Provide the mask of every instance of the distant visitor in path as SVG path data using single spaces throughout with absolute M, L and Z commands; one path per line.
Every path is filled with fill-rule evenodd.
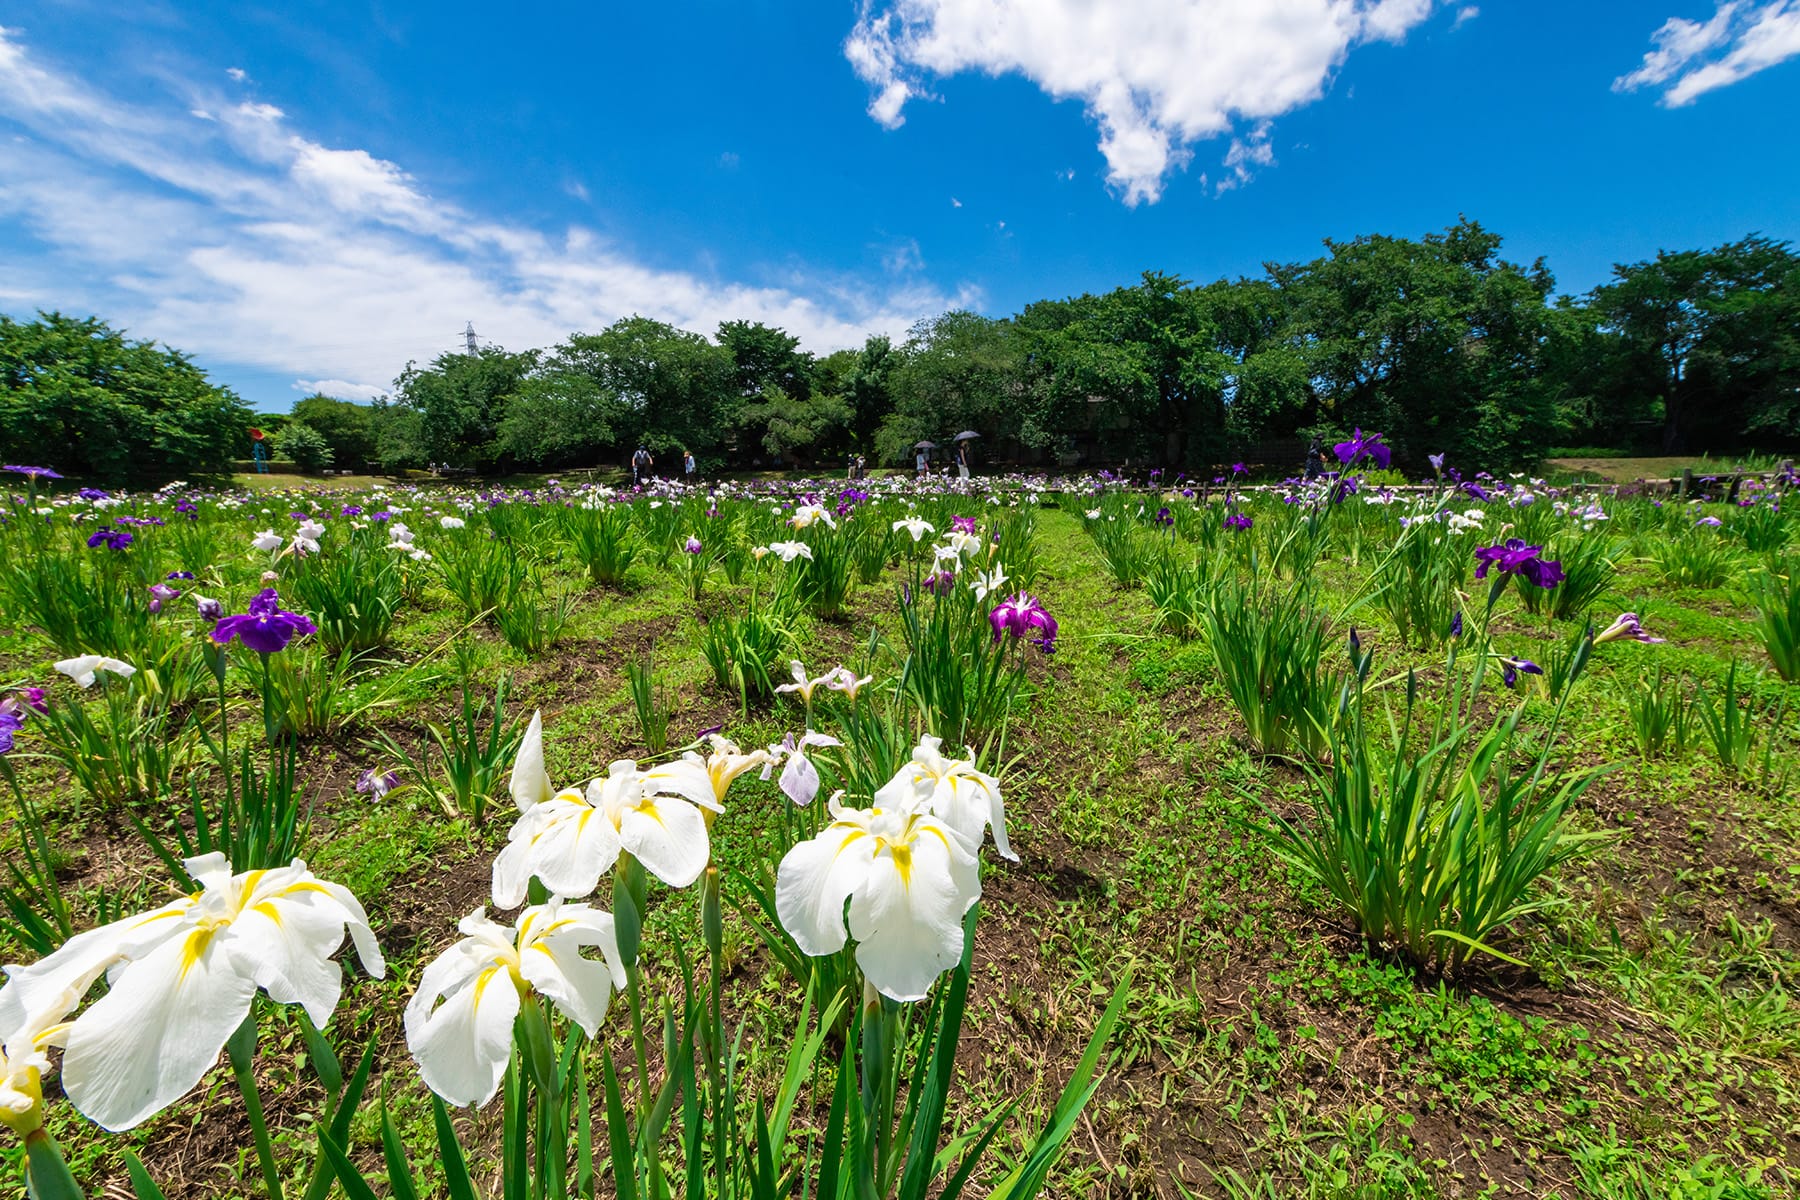
M 641 486 L 649 481 L 654 464 L 653 458 L 645 446 L 640 445 L 635 452 L 631 460 L 634 486 Z
M 1306 454 L 1304 466 L 1304 474 L 1306 479 L 1310 480 L 1318 478 L 1323 472 L 1324 466 L 1321 440 L 1315 436 L 1311 441 Z

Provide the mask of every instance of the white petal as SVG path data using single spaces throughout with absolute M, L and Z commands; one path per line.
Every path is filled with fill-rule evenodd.
M 511 795 L 520 811 L 525 812 L 534 805 L 548 800 L 555 794 L 544 764 L 542 737 L 541 711 L 534 711 L 534 715 L 516 754 L 510 778 Z
M 331 957 L 344 941 L 344 916 L 336 904 L 314 892 L 264 899 L 247 909 L 221 935 L 223 948 L 239 972 L 249 977 L 279 1003 L 300 1003 L 317 1027 L 327 1024 L 342 992 L 343 970 Z
M 85 690 L 95 682 L 95 671 L 103 659 L 97 655 L 84 655 L 60 661 L 54 664 L 54 670 L 64 674 Z
M 79 999 L 101 974 L 123 959 L 143 956 L 161 942 L 181 934 L 189 925 L 187 918 L 194 902 L 185 898 L 159 909 L 80 933 L 50 955 L 29 966 L 8 965 L 9 982 L 0 991 L 0 1033 L 18 1029 L 30 1013 L 38 1011 L 65 991 L 73 991 Z
M 903 874 L 890 854 L 878 854 L 871 865 L 866 885 L 852 897 L 849 910 L 849 928 L 858 941 L 856 961 L 869 981 L 881 993 L 904 1003 L 923 999 L 938 976 L 961 961 L 964 939 L 961 918 L 979 894 L 979 882 L 952 862 L 954 857 L 967 854 L 950 832 L 928 827 L 913 841 L 909 867 Z
M 621 847 L 620 836 L 603 812 L 585 803 L 572 803 L 559 799 L 553 802 L 560 810 L 533 842 L 527 861 L 531 873 L 537 875 L 549 892 L 565 899 L 581 899 L 593 893 L 602 877 L 616 863 Z
M 563 905 L 560 912 L 545 914 L 550 925 L 521 950 L 521 973 L 537 992 L 551 1000 L 564 1015 L 582 1027 L 590 1038 L 595 1036 L 608 1009 L 613 989 L 625 987 L 626 977 L 619 955 L 612 916 L 588 905 Z M 582 948 L 590 946 L 600 948 L 601 959 L 583 957 Z
M 409 1005 L 406 1022 L 408 1045 L 427 1085 L 450 1104 L 461 1107 L 484 1105 L 498 1090 L 511 1054 L 513 1027 L 520 1008 L 519 994 L 506 967 L 490 962 L 471 977 L 465 976 L 433 1011 L 429 997 L 416 1018 L 414 1005 Z M 423 981 L 413 1004 L 426 993 Z
M 525 823 L 526 817 L 514 826 L 509 843 L 502 849 L 493 862 L 491 896 L 496 908 L 510 909 L 522 904 L 526 897 L 531 871 L 532 838 L 530 834 L 520 835 L 520 827 Z
M 342 909 L 345 916 L 345 924 L 360 963 L 371 976 L 377 979 L 385 978 L 385 960 L 369 924 L 366 912 L 358 899 L 345 887 L 331 881 L 316 879 L 310 881 L 311 886 L 319 889 Z
M 810 840 L 797 844 L 783 857 L 777 873 L 776 908 L 782 924 L 803 952 L 814 957 L 841 951 L 846 941 L 844 903 L 865 878 L 875 843 L 865 830 L 849 824 L 835 824 Z
M 686 887 L 698 878 L 710 859 L 710 844 L 704 819 L 699 809 L 684 800 L 673 797 L 647 797 L 639 805 L 627 810 L 620 819 L 619 837 L 624 847 L 640 861 L 646 869 L 672 887 Z
M 75 1107 L 104 1128 L 116 1132 L 134 1127 L 193 1088 L 215 1062 L 226 1041 L 248 1013 L 257 985 L 235 970 L 217 932 L 197 928 L 165 942 L 147 956 L 127 966 L 108 993 L 83 1013 L 70 1028 L 62 1069 L 63 1087 Z
M 717 811 L 723 811 L 715 795 L 711 774 L 703 762 L 696 757 L 688 757 L 645 769 L 642 773 L 643 787 L 647 793 L 678 796 L 703 807 Z

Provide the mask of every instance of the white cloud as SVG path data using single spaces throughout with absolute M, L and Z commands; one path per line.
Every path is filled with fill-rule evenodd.
M 230 67 L 226 69 L 227 76 L 234 82 L 244 82 L 248 79 L 247 74 L 242 68 L 236 67 Z
M 1621 92 L 1666 85 L 1660 102 L 1667 107 L 1687 106 L 1706 93 L 1734 84 L 1763 70 L 1800 55 L 1800 0 L 1781 0 L 1755 5 L 1739 0 L 1718 3 L 1712 18 L 1702 22 L 1673 16 L 1651 35 L 1654 49 L 1646 53 L 1638 69 L 1613 81 L 1613 89 Z
M 1265 121 L 1252 130 L 1245 138 L 1234 137 L 1222 163 L 1231 173 L 1216 184 L 1216 195 L 1248 183 L 1254 176 L 1254 168 L 1275 165 L 1273 149 L 1269 141 L 1272 126 Z
M 1079 98 L 1098 127 L 1109 182 L 1130 205 L 1158 200 L 1169 174 L 1189 162 L 1193 142 L 1229 135 L 1242 123 L 1257 125 L 1317 99 L 1351 48 L 1372 41 L 1398 41 L 1431 14 L 1435 0 L 1016 0 L 863 0 L 863 8 L 843 50 L 855 70 L 874 90 L 868 113 L 886 128 L 900 126 L 908 99 L 930 97 L 926 81 L 976 69 L 991 75 L 1020 73 L 1056 99 Z
M 387 393 L 390 389 L 335 379 L 321 379 L 317 380 L 297 379 L 292 385 L 293 390 L 308 395 L 319 394 L 345 400 L 368 402 Z
M 1479 17 L 1480 11 L 1478 6 L 1471 4 L 1460 8 L 1456 13 L 1452 28 L 1457 29 Z
M 0 31 L 0 119 L 20 135 L 0 140 L 0 220 L 16 228 L 6 270 L 9 303 L 99 311 L 139 336 L 156 338 L 227 366 L 288 374 L 298 388 L 362 399 L 382 391 L 408 359 L 426 360 L 455 345 L 471 318 L 486 337 L 512 347 L 543 346 L 636 312 L 709 334 L 723 320 L 741 317 L 783 326 L 817 351 L 859 344 L 868 333 L 902 334 L 919 316 L 980 301 L 972 288 L 945 293 L 910 276 L 872 287 L 868 280 L 790 269 L 774 283 L 751 283 L 644 265 L 626 248 L 579 226 L 547 230 L 478 213 L 433 196 L 427 183 L 361 148 L 330 148 L 306 137 L 285 112 L 267 103 L 239 103 L 196 84 L 168 104 L 126 103 L 40 60 L 10 31 Z
M 921 270 L 924 265 L 921 249 L 916 239 L 909 238 L 890 245 L 882 251 L 881 259 L 884 269 L 891 274 L 901 274 Z

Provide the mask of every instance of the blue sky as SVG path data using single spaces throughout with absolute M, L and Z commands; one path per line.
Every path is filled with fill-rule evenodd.
M 1152 268 L 1203 281 L 1317 253 L 1322 238 L 1427 233 L 1468 214 L 1504 235 L 1511 258 L 1546 257 L 1566 292 L 1600 283 L 1613 263 L 1761 232 L 1786 239 L 1800 233 L 1800 0 L 1449 4 L 1415 0 L 879 0 L 862 3 L 468 5 L 48 3 L 0 8 L 0 312 L 87 311 L 192 352 L 214 376 L 265 409 L 282 409 L 313 386 L 357 399 L 382 391 L 405 364 L 458 346 L 464 322 L 508 348 L 542 345 L 638 311 L 707 333 L 732 316 L 780 323 L 822 353 L 959 304 L 1001 316 L 1034 299 L 1115 287 Z

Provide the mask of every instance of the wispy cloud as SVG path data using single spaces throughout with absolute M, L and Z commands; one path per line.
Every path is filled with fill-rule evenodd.
M 1638 69 L 1613 81 L 1614 91 L 1632 91 L 1648 87 L 1663 87 L 1661 103 L 1669 108 L 1691 104 L 1700 97 L 1800 55 L 1800 0 L 1778 0 L 1760 5 L 1737 0 L 1718 3 L 1713 15 L 1704 22 L 1673 16 L 1651 35 L 1653 49 L 1646 53 Z
M 851 65 L 873 89 L 868 114 L 887 128 L 901 126 L 909 99 L 930 97 L 930 81 L 966 71 L 1022 74 L 1054 98 L 1080 98 L 1098 129 L 1109 182 L 1129 205 L 1158 201 L 1169 175 L 1189 163 L 1193 144 L 1262 124 L 1317 99 L 1352 47 L 1374 41 L 1398 41 L 1430 15 L 1438 0 L 1140 0 L 1131 4 L 1089 0 L 866 0 L 844 50 Z M 1234 142 L 1230 179 L 1241 184 L 1245 150 Z
M 636 312 L 703 332 L 740 316 L 781 325 L 819 351 L 855 344 L 869 332 L 903 333 L 919 316 L 980 299 L 970 288 L 947 293 L 911 276 L 880 281 L 788 268 L 776 284 L 747 283 L 646 265 L 628 249 L 579 226 L 548 230 L 475 211 L 435 197 L 428 182 L 361 148 L 331 148 L 306 136 L 295 119 L 277 107 L 186 81 L 165 102 L 128 102 L 43 59 L 14 31 L 0 29 L 0 125 L 14 134 L 0 139 L 0 219 L 19 230 L 6 269 L 8 304 L 97 311 L 144 335 L 202 354 L 215 363 L 290 374 L 298 388 L 359 397 L 382 391 L 407 360 L 437 354 L 471 318 L 484 335 L 509 346 L 544 345 Z

